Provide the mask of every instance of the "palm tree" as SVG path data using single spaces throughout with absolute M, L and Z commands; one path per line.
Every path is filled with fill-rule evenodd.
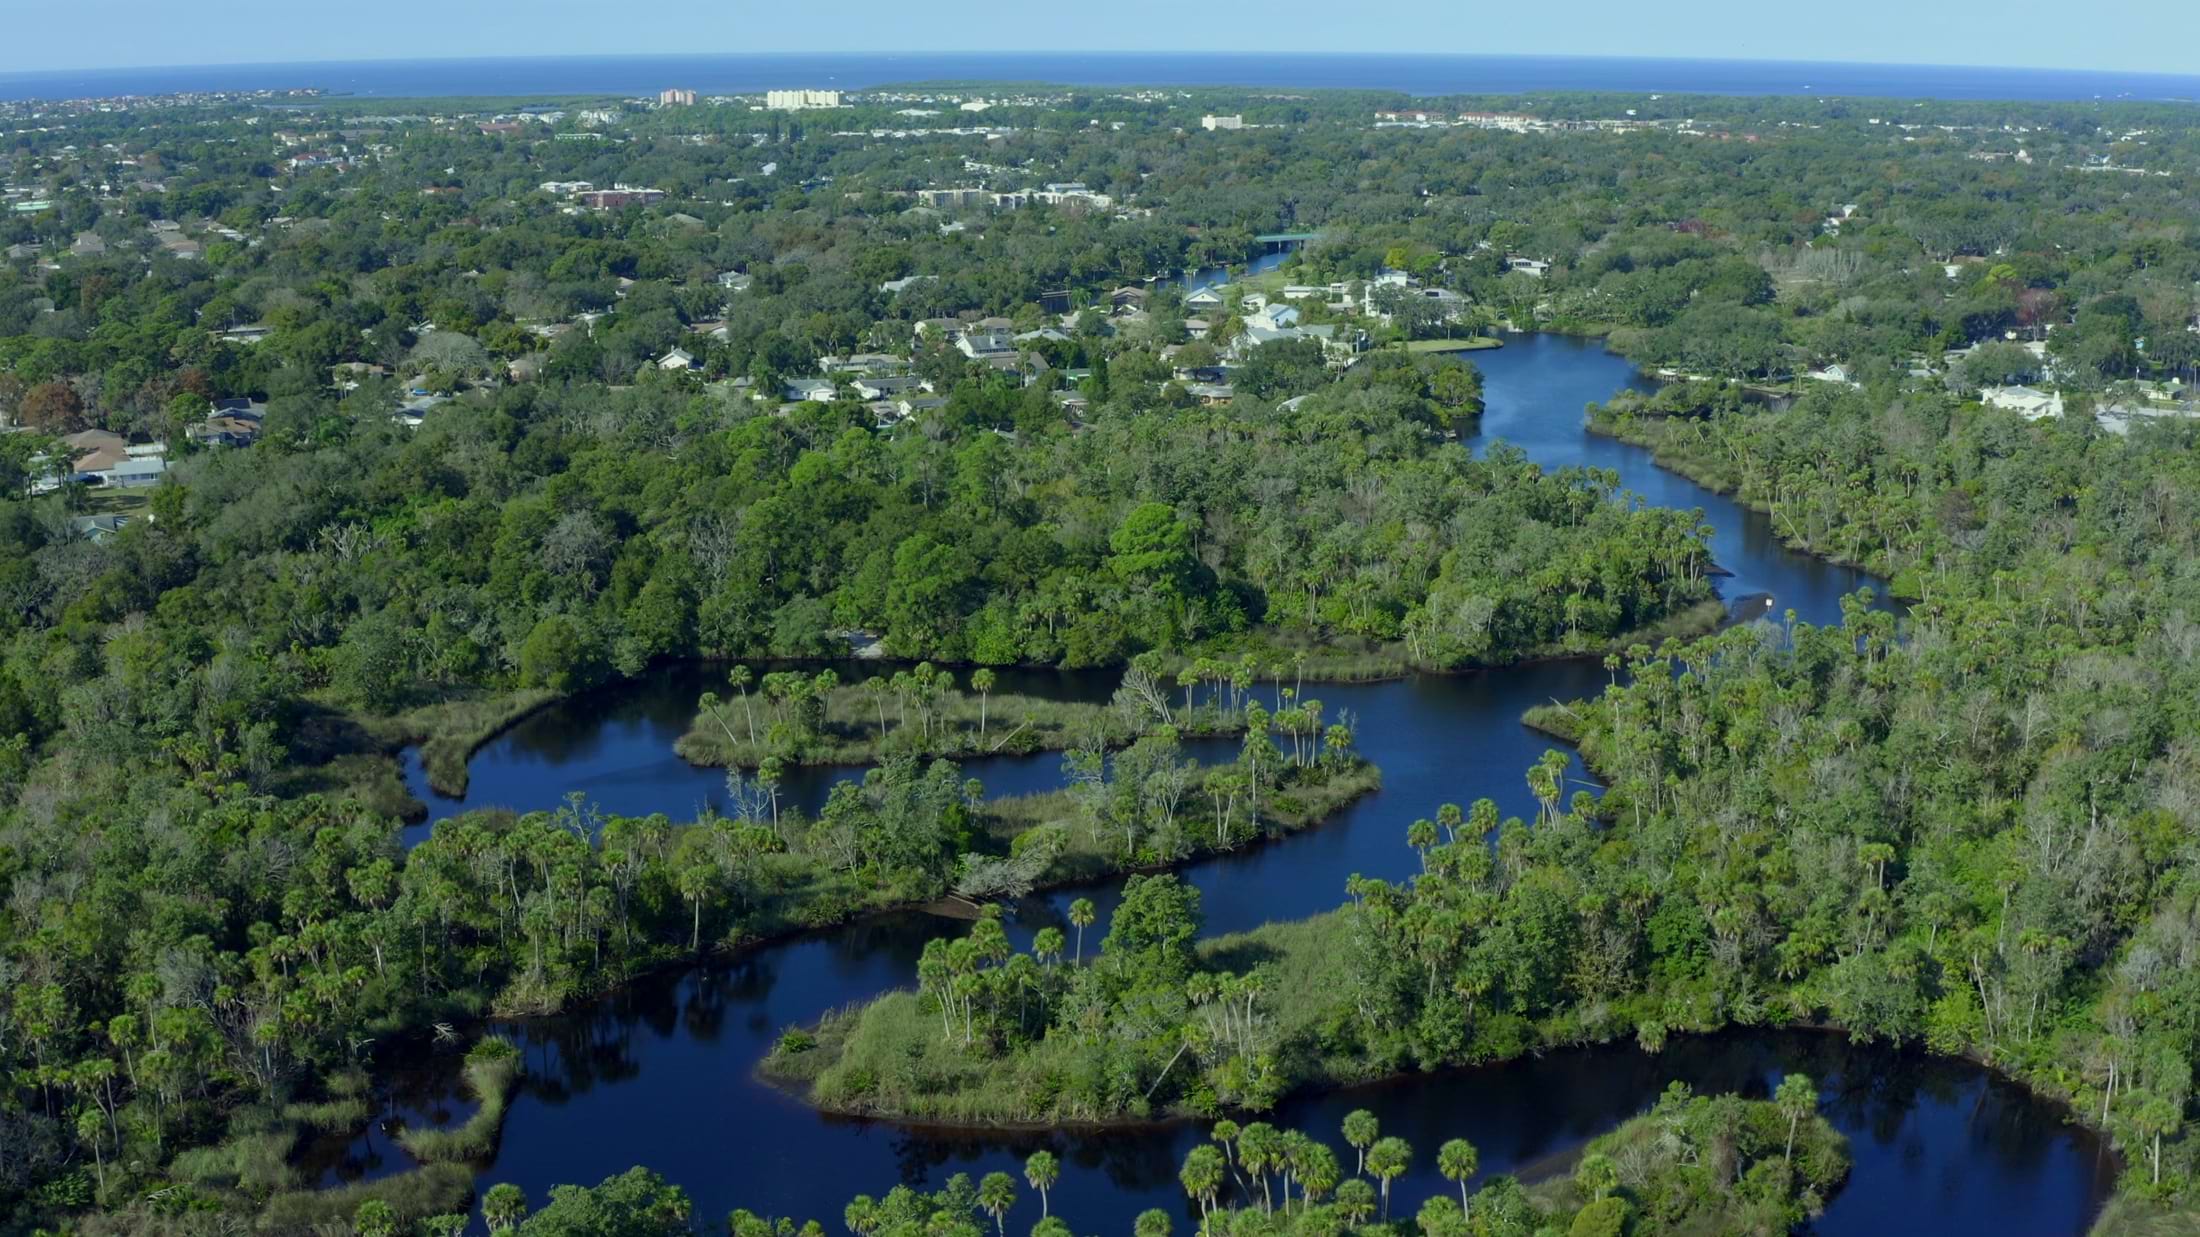
M 1274 1126 L 1264 1122 L 1255 1122 L 1244 1126 L 1238 1140 L 1238 1159 L 1261 1188 L 1263 1213 L 1272 1213 L 1272 1197 L 1268 1182 L 1269 1171 L 1280 1159 L 1280 1138 Z
M 483 1197 L 483 1215 L 491 1232 L 502 1232 L 512 1230 L 527 1213 L 526 1197 L 519 1187 L 510 1183 L 499 1183 L 488 1190 Z
M 997 1231 L 1000 1237 L 1005 1237 L 1005 1214 L 1014 1205 L 1016 1193 L 1014 1179 L 1005 1172 L 996 1171 L 986 1174 L 976 1191 L 978 1207 L 995 1218 Z
M 987 711 L 990 692 L 995 685 L 996 680 L 994 672 L 988 668 L 979 668 L 972 673 L 970 682 L 973 689 L 981 695 L 981 736 L 985 734 L 987 727 Z
M 1366 1152 L 1379 1135 L 1379 1124 L 1377 1119 L 1369 1110 L 1361 1109 L 1350 1113 L 1343 1119 L 1342 1130 L 1347 1143 L 1357 1152 L 1356 1174 L 1364 1174 L 1366 1170 Z
M 1619 1186 L 1619 1177 L 1617 1165 L 1609 1155 L 1591 1154 L 1584 1157 L 1575 1171 L 1574 1178 L 1576 1186 L 1594 1202 L 1600 1202 Z
M 1407 1170 L 1411 1161 L 1411 1147 L 1405 1140 L 1395 1137 L 1386 1137 L 1375 1142 L 1367 1153 L 1367 1168 L 1377 1178 L 1380 1185 L 1384 1220 L 1389 1217 L 1390 1188 L 1393 1181 Z
M 1040 1193 L 1042 1201 L 1042 1219 L 1049 1215 L 1049 1190 L 1059 1180 L 1060 1166 L 1056 1157 L 1049 1150 L 1041 1149 L 1032 1153 L 1025 1162 L 1024 1173 L 1027 1182 Z
M 1211 1144 L 1201 1144 L 1188 1151 L 1179 1174 L 1180 1181 L 1188 1196 L 1200 1204 L 1203 1220 L 1210 1215 L 1224 1178 L 1225 1164 L 1222 1152 Z
M 1791 1162 L 1793 1144 L 1800 1121 L 1817 1109 L 1817 1094 L 1813 1080 L 1804 1074 L 1792 1073 L 1785 1076 L 1775 1091 L 1774 1102 L 1780 1112 L 1789 1118 L 1789 1126 L 1784 1157 Z
M 860 1194 L 850 1201 L 844 1211 L 844 1223 L 855 1237 L 867 1237 L 879 1228 L 881 1221 L 876 1200 L 866 1194 Z
M 1171 1237 L 1172 1222 L 1166 1211 L 1156 1208 L 1141 1212 L 1134 1222 L 1134 1237 Z
M 736 665 L 728 674 L 729 685 L 740 696 L 752 746 L 758 742 L 757 732 L 749 695 L 747 690 L 753 680 L 752 672 L 744 665 Z
M 1339 1187 L 1340 1167 L 1334 1154 L 1327 1145 L 1313 1141 L 1304 1152 L 1298 1170 L 1303 1202 L 1310 1208 Z
M 1068 907 L 1068 921 L 1077 929 L 1075 961 L 1081 963 L 1084 929 L 1095 921 L 1095 907 L 1089 898 L 1077 898 Z
M 1050 971 L 1065 944 L 1064 935 L 1059 929 L 1049 926 L 1038 930 L 1034 935 L 1032 945 L 1032 952 Z
M 1462 1213 L 1468 1208 L 1467 1181 L 1477 1173 L 1479 1165 L 1478 1150 L 1465 1139 L 1451 1139 L 1440 1145 L 1437 1157 L 1439 1172 L 1446 1179 L 1459 1184 Z
M 1408 844 L 1419 856 L 1422 869 L 1426 873 L 1428 852 L 1436 844 L 1437 830 L 1435 823 L 1425 818 L 1415 820 L 1408 826 L 1407 835 Z
M 1355 1227 L 1365 1223 L 1374 1215 L 1376 1200 L 1374 1188 L 1361 1178 L 1353 1177 L 1340 1184 L 1336 1190 L 1336 1206 L 1339 1214 Z

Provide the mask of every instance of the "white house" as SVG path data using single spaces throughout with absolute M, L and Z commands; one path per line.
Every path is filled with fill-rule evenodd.
M 830 403 L 837 399 L 837 389 L 835 383 L 827 379 L 814 378 L 790 380 L 783 389 L 784 397 L 793 402 L 811 402 Z
M 698 368 L 695 357 L 682 349 L 675 347 L 656 363 L 659 368 L 666 371 L 688 371 Z

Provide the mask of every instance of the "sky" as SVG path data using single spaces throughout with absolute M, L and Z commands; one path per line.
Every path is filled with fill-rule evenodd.
M 738 0 L 670 5 L 580 0 L 0 0 L 0 72 L 133 66 L 549 55 L 922 51 L 1295 51 L 1582 55 L 1984 65 L 2186 73 L 2200 37 L 2200 2 L 2188 0 L 1845 0 L 1817 5 L 1787 0 L 1572 0 L 1546 5 L 1452 0 L 1075 0 L 943 5 L 913 0 Z

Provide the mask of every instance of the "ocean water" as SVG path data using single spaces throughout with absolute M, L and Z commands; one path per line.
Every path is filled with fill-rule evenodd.
M 0 74 L 0 99 L 58 99 L 197 91 L 314 88 L 373 99 L 463 96 L 650 95 L 672 86 L 711 94 L 798 87 L 858 90 L 919 81 L 1020 81 L 1099 87 L 1212 85 L 1269 88 L 1352 88 L 1425 95 L 1583 91 L 1702 93 L 1732 95 L 1809 95 L 1974 100 L 2200 99 L 2200 76 L 2017 68 L 1541 56 L 1035 52 L 799 55 L 714 55 L 422 60 L 76 70 Z

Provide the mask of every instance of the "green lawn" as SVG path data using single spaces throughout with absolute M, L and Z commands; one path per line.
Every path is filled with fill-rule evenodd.
M 1503 347 L 1503 340 L 1487 336 L 1458 339 L 1408 341 L 1403 345 L 1407 351 L 1418 354 L 1435 354 L 1489 350 Z

